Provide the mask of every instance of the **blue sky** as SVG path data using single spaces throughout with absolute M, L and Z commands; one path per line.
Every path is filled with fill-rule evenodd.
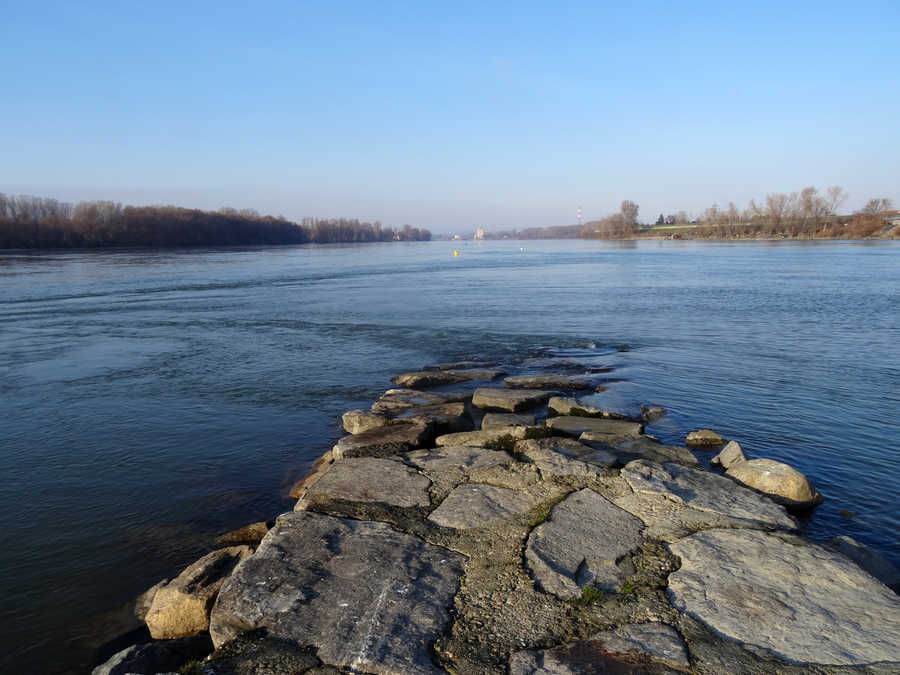
M 573 223 L 580 204 L 587 219 L 608 214 L 625 198 L 638 202 L 644 220 L 681 209 L 697 213 L 713 203 L 739 205 L 769 193 L 840 184 L 851 194 L 845 208 L 857 208 L 869 197 L 900 197 L 900 2 L 621 3 L 341 2 L 178 3 L 26 2 L 0 0 L 0 61 L 5 65 L 0 92 L 0 192 L 36 194 L 69 200 L 109 198 L 131 203 L 172 203 L 206 209 L 229 205 L 289 216 L 344 216 L 451 231 L 482 225 L 488 229 Z

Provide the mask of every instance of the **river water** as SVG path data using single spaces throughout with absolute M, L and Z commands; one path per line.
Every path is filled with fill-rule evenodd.
M 417 243 L 186 251 L 0 252 L 0 528 L 6 538 L 0 552 L 0 661 L 1 672 L 79 672 L 116 620 L 115 607 L 205 553 L 218 533 L 290 509 L 289 487 L 341 434 L 337 419 L 345 409 L 367 406 L 388 386 L 390 375 L 433 362 L 479 355 L 522 367 L 560 359 L 611 369 L 609 387 L 594 403 L 633 412 L 641 402 L 662 405 L 671 412 L 649 430 L 666 442 L 681 442 L 686 432 L 705 425 L 741 442 L 748 456 L 780 458 L 807 474 L 827 500 L 804 526 L 813 539 L 849 533 L 900 565 L 900 358 L 900 244 L 888 243 L 553 242 Z

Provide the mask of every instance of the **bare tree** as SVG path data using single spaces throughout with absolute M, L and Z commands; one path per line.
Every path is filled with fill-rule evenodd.
M 621 202 L 620 213 L 624 220 L 625 225 L 629 227 L 634 227 L 637 223 L 637 219 L 639 208 L 637 204 L 629 200 L 625 200 Z

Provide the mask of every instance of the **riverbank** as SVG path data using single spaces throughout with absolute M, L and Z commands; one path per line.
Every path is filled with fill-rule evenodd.
M 897 584 L 896 570 L 844 540 L 826 546 L 801 538 L 793 512 L 818 502 L 814 490 L 783 467 L 778 485 L 752 478 L 761 458 L 744 459 L 739 448 L 710 433 L 688 436 L 692 448 L 660 444 L 651 433 L 666 411 L 651 406 L 632 416 L 582 403 L 577 397 L 605 388 L 604 372 L 507 372 L 488 362 L 447 364 L 393 378 L 399 388 L 387 391 L 367 410 L 347 411 L 342 420 L 347 433 L 293 490 L 298 505 L 272 524 L 260 523 L 222 539 L 221 547 L 141 598 L 137 610 L 158 642 L 125 650 L 95 674 L 125 672 L 129 658 L 156 669 L 209 673 L 278 672 L 373 672 L 377 673 L 490 672 L 890 672 L 900 666 L 900 599 L 883 582 Z M 715 455 L 728 474 L 702 468 Z

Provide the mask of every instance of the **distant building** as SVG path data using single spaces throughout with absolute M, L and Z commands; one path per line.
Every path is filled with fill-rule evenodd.
M 483 228 L 479 227 L 476 231 L 475 238 L 477 240 L 483 240 L 485 237 L 485 232 Z

